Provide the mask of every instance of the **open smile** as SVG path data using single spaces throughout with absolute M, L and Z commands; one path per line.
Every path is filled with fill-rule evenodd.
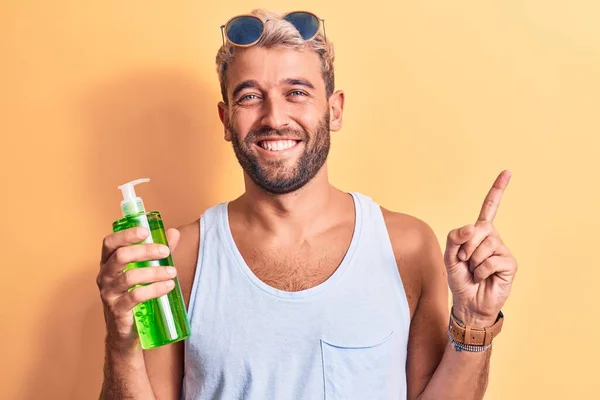
M 258 146 L 268 151 L 277 152 L 284 151 L 290 149 L 295 146 L 301 141 L 298 140 L 284 139 L 282 140 L 262 140 L 256 143 Z
M 266 157 L 277 157 L 290 156 L 300 149 L 302 141 L 293 139 L 265 139 L 265 140 L 256 141 L 255 145 L 258 149 L 259 153 Z

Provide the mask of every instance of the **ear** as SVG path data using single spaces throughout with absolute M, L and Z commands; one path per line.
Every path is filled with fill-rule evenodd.
M 219 117 L 223 125 L 224 131 L 224 138 L 227 142 L 232 140 L 232 134 L 229 129 L 229 110 L 227 105 L 222 101 L 221 100 L 218 104 L 218 109 Z
M 344 92 L 342 90 L 338 90 L 333 93 L 329 98 L 330 120 L 330 131 L 339 131 L 342 127 L 345 96 Z

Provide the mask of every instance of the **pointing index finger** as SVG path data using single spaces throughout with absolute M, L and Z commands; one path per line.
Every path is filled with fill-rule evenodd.
M 508 170 L 505 170 L 500 173 L 486 197 L 483 203 L 478 219 L 480 221 L 492 222 L 494 219 L 497 212 L 502 195 L 510 180 L 511 174 Z

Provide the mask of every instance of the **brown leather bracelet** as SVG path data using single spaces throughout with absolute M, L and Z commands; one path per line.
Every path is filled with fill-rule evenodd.
M 481 346 L 486 346 L 492 343 L 492 341 L 501 331 L 503 323 L 504 317 L 503 313 L 500 311 L 495 323 L 490 327 L 486 327 L 482 329 L 478 328 L 474 328 L 461 324 L 453 315 L 453 308 L 450 315 L 449 332 L 453 339 L 457 342 L 468 345 Z

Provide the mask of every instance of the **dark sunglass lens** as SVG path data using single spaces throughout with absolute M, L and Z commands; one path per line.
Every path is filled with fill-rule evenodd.
M 240 17 L 233 20 L 228 24 L 226 33 L 229 40 L 234 43 L 240 45 L 247 45 L 256 41 L 262 33 L 263 29 L 262 21 L 257 18 L 251 17 Z
M 319 28 L 319 20 L 313 15 L 309 13 L 301 12 L 296 12 L 286 16 L 285 19 L 294 25 L 301 35 L 304 40 L 307 40 L 315 35 Z

